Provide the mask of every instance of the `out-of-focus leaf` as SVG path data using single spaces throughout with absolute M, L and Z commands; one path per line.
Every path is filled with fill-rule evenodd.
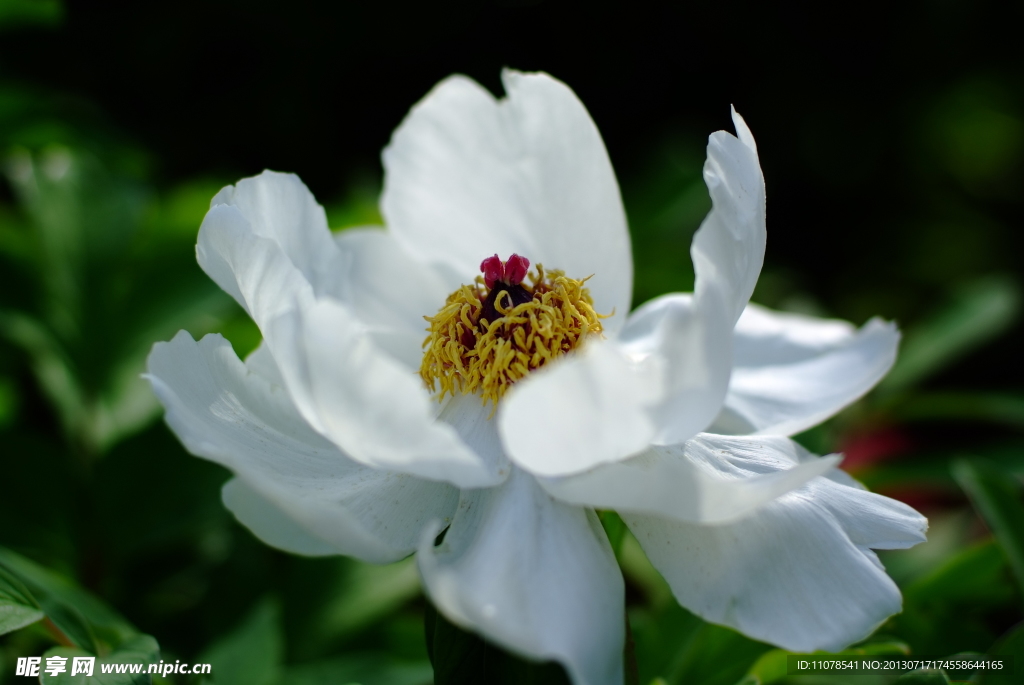
M 0 567 L 0 635 L 14 631 L 42 619 L 45 615 L 30 592 L 18 578 Z
M 996 643 L 988 653 L 989 656 L 1009 656 L 1013 658 L 1013 670 L 987 670 L 979 673 L 977 680 L 978 685 L 1016 685 L 1020 683 L 1022 671 L 1024 671 L 1024 622 L 1014 627 Z
M 434 685 L 476 685 L 483 683 L 498 685 L 519 685 L 523 683 L 534 685 L 570 685 L 570 681 L 562 666 L 554 662 L 532 662 L 511 654 L 488 642 L 479 636 L 461 629 L 444 618 L 438 611 L 428 604 L 425 617 L 428 651 L 434 671 Z
M 673 671 L 666 674 L 670 685 L 684 685 L 698 682 L 704 685 L 731 685 L 739 679 L 761 655 L 771 648 L 767 645 L 754 641 L 731 629 L 707 623 L 703 623 L 692 639 L 687 641 L 687 648 L 684 654 L 675 661 Z
M 867 642 L 842 651 L 840 654 L 849 655 L 883 656 L 908 655 L 911 653 L 910 646 L 901 640 L 881 637 L 874 637 Z
M 770 685 L 786 677 L 788 668 L 787 659 L 790 652 L 780 649 L 774 649 L 763 654 L 754 662 L 747 674 L 737 685 Z
M 50 27 L 59 25 L 64 18 L 64 8 L 61 0 L 0 0 L 0 30 L 26 26 L 37 26 Z
M 693 291 L 694 273 L 688 249 L 692 236 L 710 208 L 710 198 L 701 176 L 701 170 L 704 159 L 703 151 L 684 140 L 671 140 L 658 147 L 657 158 L 651 160 L 646 171 L 623 186 L 623 194 L 629 215 L 630 234 L 635 262 L 638 266 L 634 282 L 634 306 L 666 292 Z
M 83 392 L 67 358 L 59 343 L 41 322 L 21 312 L 0 310 L 0 335 L 29 353 L 32 363 L 33 371 L 41 390 L 57 411 L 58 417 L 66 433 L 75 434 L 86 424 L 88 411 Z
M 17 390 L 13 381 L 7 377 L 0 376 L 0 429 L 4 428 L 12 423 L 17 412 L 18 400 Z
M 279 609 L 275 601 L 267 598 L 258 604 L 235 630 L 210 647 L 197 661 L 211 664 L 212 670 L 210 680 L 217 685 L 269 685 L 275 682 L 279 676 L 283 657 L 283 637 L 280 625 Z
M 152 676 L 148 674 L 148 665 L 159 661 L 159 646 L 153 637 L 146 635 L 139 635 L 121 645 L 118 649 L 103 657 L 96 658 L 91 676 L 80 673 L 72 675 L 74 658 L 96 656 L 91 653 L 80 649 L 65 647 L 55 647 L 44 653 L 41 668 L 40 681 L 42 685 L 149 685 L 152 681 Z M 64 665 L 64 672 L 52 675 L 45 672 L 46 658 L 55 656 L 67 659 Z M 120 665 L 121 673 L 103 673 L 103 665 L 112 665 L 116 671 Z M 132 673 L 132 665 L 140 665 L 139 673 Z
M 775 649 L 764 653 L 752 665 L 744 678 L 739 681 L 736 685 L 770 685 L 785 680 L 788 676 L 788 657 L 794 653 L 781 649 Z M 840 655 L 870 656 L 905 655 L 910 654 L 910 646 L 898 640 L 882 638 L 878 639 L 873 638 L 867 642 L 836 653 Z M 831 654 L 827 652 L 816 652 L 824 656 Z
M 626 533 L 628 529 L 618 514 L 613 511 L 608 510 L 599 512 L 599 518 L 609 540 L 611 546 L 617 557 L 620 556 L 623 543 Z
M 628 581 L 641 589 L 647 597 L 649 606 L 657 610 L 676 603 L 668 584 L 647 558 L 639 543 L 627 528 L 620 543 L 618 553 L 618 559 L 624 575 Z
M 61 576 L 7 549 L 0 547 L 0 565 L 19 579 L 31 591 L 50 620 L 77 646 L 94 653 L 103 653 L 109 647 L 116 647 L 139 634 L 134 627 L 104 603 Z
M 344 197 L 338 202 L 325 206 L 329 226 L 336 231 L 354 227 L 377 226 L 383 225 L 384 221 L 379 209 L 380 181 L 376 179 L 366 178 L 359 178 L 349 184 Z
M 1021 500 L 1021 489 L 1016 479 L 992 463 L 977 459 L 973 460 L 957 460 L 952 466 L 953 474 L 993 533 L 1005 552 L 1016 577 L 1020 588 L 1024 589 L 1024 504 Z
M 1012 325 L 1019 311 L 1020 299 L 1019 286 L 1009 278 L 993 277 L 977 281 L 962 290 L 947 307 L 931 318 L 907 330 L 896 364 L 878 388 L 887 392 L 908 388 L 948 365 L 958 358 L 998 336 Z
M 929 669 L 910 672 L 902 675 L 895 681 L 896 685 L 949 685 L 949 680 L 944 672 L 940 670 L 933 670 Z
M 98 653 L 101 648 L 92 628 L 81 614 L 74 606 L 63 603 L 48 595 L 40 595 L 40 603 L 48 621 L 52 623 L 51 632 L 57 633 L 53 635 L 62 643 L 69 642 L 74 646 L 93 653 Z
M 20 148 L 8 158 L 8 175 L 26 220 L 31 246 L 34 299 L 9 305 L 0 315 L 0 334 L 27 351 L 40 387 L 58 413 L 66 437 L 88 458 L 103 452 L 156 417 L 160 407 L 146 383 L 140 379 L 152 342 L 168 338 L 182 328 L 198 336 L 220 326 L 228 312 L 241 310 L 200 271 L 194 259 L 194 234 L 206 209 L 189 193 L 173 195 L 166 204 L 171 217 L 162 216 L 156 196 L 133 178 L 114 172 L 97 157 L 68 147 L 51 145 L 36 153 Z M 179 224 L 192 224 L 192 235 L 185 235 Z
M 629 615 L 640 682 L 644 682 L 657 677 L 666 678 L 669 683 L 680 682 L 673 676 L 686 667 L 698 642 L 705 624 L 700 618 L 682 608 L 673 601 L 656 610 L 632 610 Z
M 414 560 L 410 558 L 400 562 L 381 567 L 364 564 L 355 564 L 346 578 L 347 591 L 332 603 L 326 616 L 324 627 L 336 636 L 349 635 L 392 611 L 420 594 L 420 583 Z
M 369 685 L 430 685 L 433 681 L 433 669 L 428 661 L 412 662 L 397 661 L 392 654 L 359 653 L 351 655 L 287 668 L 279 682 L 280 685 L 339 685 L 345 683 Z
M 1007 570 L 1006 558 L 999 546 L 992 539 L 969 547 L 948 559 L 932 571 L 917 579 L 904 589 L 905 603 L 912 605 L 928 602 L 959 601 L 978 602 L 983 601 L 999 603 L 1012 598 L 1012 592 L 1005 582 Z
M 952 88 L 937 104 L 923 129 L 929 136 L 932 148 L 942 166 L 974 192 L 987 196 L 1009 176 L 1024 147 L 1024 123 L 1016 115 L 1015 108 L 1007 103 L 1008 97 L 996 83 L 982 81 L 968 81 Z
M 984 421 L 1024 429 L 1024 396 L 1008 394 L 952 392 L 940 393 L 915 394 L 904 399 L 889 412 L 892 417 L 904 420 L 912 420 L 945 421 L 950 419 L 965 421 Z

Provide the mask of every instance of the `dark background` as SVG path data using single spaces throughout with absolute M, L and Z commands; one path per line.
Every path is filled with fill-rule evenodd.
M 0 62 L 7 77 L 73 97 L 62 109 L 71 117 L 93 117 L 152 152 L 152 177 L 162 185 L 201 175 L 232 179 L 268 168 L 298 172 L 323 202 L 337 198 L 351 179 L 380 176 L 379 152 L 410 106 L 448 73 L 466 73 L 500 95 L 500 68 L 547 71 L 572 86 L 593 114 L 628 193 L 671 140 L 696 156 L 707 133 L 730 125 L 727 108 L 734 103 L 757 135 L 770 198 L 770 262 L 799 273 L 799 285 L 862 320 L 873 313 L 902 318 L 930 305 L 950 281 L 1019 268 L 1022 176 L 1024 65 L 1018 30 L 1024 15 L 1021 4 L 955 1 L 813 7 L 789 3 L 666 3 L 508 2 L 386 3 L 238 2 L 110 3 L 68 3 L 65 21 L 57 30 L 8 32 L 0 46 Z M 875 281 L 894 300 L 881 311 L 847 301 L 850 282 Z

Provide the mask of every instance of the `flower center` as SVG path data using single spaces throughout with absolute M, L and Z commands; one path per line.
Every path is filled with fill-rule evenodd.
M 496 403 L 512 384 L 553 359 L 578 347 L 589 334 L 601 334 L 601 316 L 595 312 L 590 294 L 584 284 L 590 277 L 579 280 L 568 278 L 559 270 L 546 271 L 540 263 L 529 275 L 529 284 L 524 283 L 531 263 L 527 258 L 514 254 L 504 263 L 495 255 L 484 260 L 473 285 L 464 285 L 449 295 L 444 306 L 432 317 L 424 317 L 429 323 L 420 375 L 432 392 L 440 386 L 440 400 L 447 394 L 480 392 L 485 404 L 489 401 Z

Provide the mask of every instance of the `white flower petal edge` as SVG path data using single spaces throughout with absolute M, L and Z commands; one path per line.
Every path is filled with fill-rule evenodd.
M 695 273 L 692 316 L 682 305 L 658 308 L 665 312 L 663 322 L 650 327 L 657 340 L 657 354 L 665 358 L 669 384 L 664 402 L 657 409 L 656 418 L 659 428 L 656 440 L 659 444 L 675 444 L 688 439 L 708 426 L 717 414 L 724 400 L 732 363 L 732 337 L 734 327 L 753 291 L 762 267 L 766 244 L 765 185 L 752 135 L 741 116 L 733 109 L 732 116 L 739 138 L 720 130 L 711 135 L 703 174 L 712 200 L 712 209 L 694 236 L 691 252 Z M 685 325 L 699 329 L 689 333 L 687 342 L 672 333 Z M 647 310 L 642 307 L 634 316 L 643 316 Z M 630 342 L 635 345 L 639 342 L 635 337 Z
M 612 344 L 590 340 L 573 358 L 559 361 L 532 373 L 507 394 L 498 413 L 499 434 L 512 460 L 535 475 L 558 475 L 578 472 L 643 451 L 650 443 L 656 430 L 648 409 L 660 398 L 661 380 L 653 367 L 638 369 Z
M 198 344 L 182 331 L 170 342 L 156 344 L 149 357 L 147 378 L 166 409 L 166 421 L 190 452 L 225 466 L 237 474 L 245 490 L 233 485 L 225 496 L 231 509 L 253 532 L 275 546 L 282 546 L 281 534 L 289 522 L 306 534 L 284 548 L 303 553 L 345 554 L 380 563 L 398 560 L 415 550 L 423 526 L 428 520 L 453 516 L 459 492 L 451 486 L 357 465 L 302 420 L 285 392 L 238 360 L 229 343 L 218 335 L 208 335 Z M 272 504 L 273 510 L 259 511 L 251 497 Z
M 552 495 L 565 502 L 626 513 L 645 513 L 686 522 L 709 524 L 732 522 L 751 514 L 758 508 L 834 468 L 841 461 L 838 455 L 808 459 L 802 463 L 796 455 L 798 446 L 786 437 L 733 437 L 702 433 L 683 444 L 672 446 L 654 446 L 637 456 L 621 462 L 599 466 L 585 473 L 557 478 L 538 478 L 541 485 Z M 724 457 L 725 453 L 736 455 L 772 455 L 781 463 L 790 463 L 786 468 L 756 474 L 737 468 Z
M 439 528 L 426 530 L 417 558 L 427 592 L 439 610 L 458 625 L 480 632 L 507 649 L 538 659 L 553 659 L 565 666 L 574 685 L 621 685 L 623 676 L 624 614 L 624 587 L 622 577 L 605 534 L 594 512 L 555 501 L 540 488 L 533 477 L 515 468 L 506 482 L 495 489 L 464 491 L 456 515 L 439 548 L 432 545 Z
M 899 502 L 844 483 L 850 479 L 837 470 L 784 495 L 737 522 L 715 525 L 697 525 L 649 515 L 625 513 L 623 518 L 680 603 L 704 619 L 735 628 L 746 635 L 795 651 L 838 650 L 870 634 L 878 625 L 901 608 L 901 594 L 871 550 L 906 548 L 923 541 L 928 522 L 918 512 Z M 790 467 L 787 462 L 764 454 L 722 455 L 735 468 L 753 475 Z
M 391 233 L 380 228 L 350 228 L 336 235 L 335 240 L 345 260 L 345 268 L 338 274 L 341 299 L 364 324 L 379 346 L 412 370 L 418 371 L 423 355 L 422 346 L 426 325 L 423 317 L 436 311 L 452 290 L 441 276 L 411 256 Z
M 446 481 L 462 487 L 489 487 L 501 482 L 505 476 L 500 464 L 475 453 L 449 424 L 435 420 L 435 409 L 419 377 L 379 348 L 362 323 L 344 306 L 328 298 L 277 317 L 264 332 L 273 345 L 275 358 L 294 400 L 305 418 L 353 459 L 364 464 L 434 480 Z
M 596 275 L 588 284 L 598 312 L 618 314 L 606 322 L 609 331 L 617 330 L 629 309 L 632 284 L 632 257 L 626 221 L 614 172 L 598 131 L 587 110 L 568 86 L 543 73 L 527 74 L 506 70 L 502 75 L 507 97 L 497 101 L 487 90 L 468 78 L 455 76 L 440 82 L 407 116 L 384 151 L 385 183 L 380 205 L 390 232 L 418 258 L 444 267 L 451 276 L 449 292 L 477 275 L 481 260 L 497 252 L 503 259 L 514 252 L 550 269 L 561 269 L 574 278 Z
M 360 463 L 470 488 L 500 483 L 502 476 L 461 442 L 450 426 L 435 423 L 428 392 L 409 371 L 409 336 L 402 335 L 411 324 L 397 327 L 405 318 L 371 320 L 371 327 L 359 320 L 344 303 L 356 299 L 365 310 L 368 300 L 396 299 L 378 277 L 353 286 L 350 275 L 354 258 L 380 257 L 378 241 L 363 235 L 335 242 L 327 228 L 322 210 L 302 183 L 292 175 L 266 172 L 219 193 L 200 230 L 197 255 L 202 268 L 248 311 L 260 329 L 293 402 L 311 426 Z M 393 287 L 413 289 L 438 282 L 399 250 L 386 274 L 399 278 Z
M 240 478 L 234 477 L 222 486 L 222 502 L 227 509 L 232 512 L 238 521 L 267 545 L 294 554 L 306 556 L 323 556 L 336 555 L 340 553 L 336 547 L 309 533 L 304 527 L 281 510 L 269 499 L 247 485 Z
M 718 414 L 725 399 L 732 362 L 732 331 L 752 292 L 763 261 L 766 240 L 764 184 L 755 148 L 722 130 L 710 136 L 704 174 L 714 206 L 694 238 L 691 252 L 696 273 L 696 292 L 692 298 L 671 294 L 640 307 L 628 320 L 619 338 L 591 346 L 605 348 L 600 354 L 580 353 L 524 380 L 508 393 L 499 414 L 499 431 L 513 461 L 537 475 L 555 476 L 579 473 L 600 464 L 621 461 L 652 443 L 673 444 L 683 442 L 708 426 Z M 753 141 L 745 122 L 734 112 L 734 123 L 744 140 Z M 550 440 L 550 436 L 564 433 L 570 425 L 574 439 Z M 589 407 L 587 413 L 576 410 L 580 406 Z M 597 403 L 594 396 L 608 399 Z
M 247 312 L 262 331 L 273 318 L 298 306 L 311 303 L 315 298 L 312 286 L 306 277 L 290 259 L 274 239 L 256 235 L 249 220 L 237 207 L 220 204 L 212 207 L 204 218 L 196 249 L 198 262 L 203 269 L 220 287 L 233 296 Z
M 716 422 L 716 427 L 729 428 L 729 432 L 792 435 L 818 424 L 862 396 L 884 377 L 894 363 L 900 336 L 894 324 L 873 319 L 858 330 L 844 322 L 824 320 L 793 314 L 778 313 L 750 304 L 737 324 L 735 332 L 736 357 L 723 414 Z
M 233 186 L 226 186 L 211 201 L 211 209 L 220 206 L 232 207 L 247 221 L 252 235 L 273 241 L 312 287 L 317 297 L 334 292 L 337 275 L 338 254 L 332 243 L 325 212 L 302 181 L 294 174 L 266 171 L 257 176 L 243 179 Z M 199 248 L 202 247 L 202 229 Z

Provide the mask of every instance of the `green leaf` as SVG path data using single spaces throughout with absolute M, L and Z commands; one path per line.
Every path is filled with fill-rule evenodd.
M 788 657 L 794 653 L 781 649 L 775 649 L 763 653 L 752 665 L 744 678 L 739 681 L 736 685 L 769 685 L 782 681 L 788 677 Z M 816 652 L 816 654 L 827 655 L 834 654 L 839 655 L 868 656 L 905 655 L 910 654 L 910 647 L 905 643 L 895 639 L 873 638 L 869 641 L 835 653 L 827 652 Z
M 1020 298 L 1019 289 L 1015 282 L 1006 278 L 992 277 L 974 282 L 958 293 L 947 307 L 931 318 L 908 330 L 895 366 L 878 388 L 888 391 L 900 390 L 916 384 L 954 361 L 998 336 L 1012 325 L 1019 310 Z
M 425 616 L 428 652 L 434 669 L 434 685 L 478 685 L 483 682 L 492 685 L 570 685 L 570 681 L 562 666 L 554 662 L 536 662 L 527 660 L 509 653 L 483 639 L 452 624 L 433 607 L 428 604 Z
M 640 682 L 648 682 L 657 677 L 663 678 L 671 685 L 698 683 L 702 685 L 732 685 L 744 675 L 761 655 L 772 648 L 767 645 L 754 641 L 731 629 L 710 624 L 673 602 L 653 614 L 631 611 L 631 624 L 636 646 L 637 663 L 640 671 Z
M 183 328 L 199 337 L 240 309 L 194 266 L 194 232 L 206 210 L 189 201 L 187 208 L 172 199 L 168 207 L 177 223 L 192 223 L 192 236 L 169 229 L 152 192 L 109 163 L 82 149 L 53 145 L 36 152 L 20 149 L 9 155 L 10 182 L 30 229 L 29 269 L 35 281 L 22 287 L 39 295 L 0 313 L 0 334 L 28 351 L 38 383 L 59 415 L 66 438 L 89 458 L 98 456 L 122 438 L 141 429 L 159 414 L 159 403 L 141 376 L 153 340 L 167 339 Z
M 283 637 L 280 625 L 280 613 L 276 602 L 268 598 L 260 602 L 235 630 L 210 647 L 197 661 L 211 664 L 212 671 L 210 680 L 218 685 L 270 685 L 279 677 L 283 656 Z
M 756 660 L 746 675 L 738 685 L 770 685 L 786 677 L 788 668 L 787 659 L 790 652 L 780 649 L 774 649 L 763 654 Z
M 394 654 L 382 653 L 362 653 L 300 665 L 286 669 L 278 685 L 336 685 L 346 683 L 363 683 L 375 685 L 428 685 L 433 682 L 433 671 L 429 662 L 425 661 L 402 662 L 395 659 Z
M 34 25 L 49 27 L 59 25 L 64 16 L 64 8 L 60 0 L 0 0 L 0 29 Z
M 12 424 L 17 414 L 19 399 L 17 389 L 15 383 L 10 379 L 0 375 L 0 430 L 6 428 Z
M 73 606 L 64 603 L 48 595 L 41 595 L 40 602 L 47 618 L 60 633 L 56 636 L 58 640 L 63 642 L 65 638 L 75 646 L 83 649 L 92 653 L 97 653 L 102 649 L 91 627 L 78 610 Z
M 935 392 L 937 393 L 913 394 L 887 410 L 891 417 L 906 421 L 945 421 L 950 419 L 964 421 L 984 421 L 1016 428 L 1024 428 L 1024 396 L 1009 394 L 962 392 Z
M 137 636 L 138 632 L 135 628 L 106 604 L 63 577 L 8 549 L 0 547 L 0 565 L 17 578 L 31 591 L 48 617 L 58 629 L 77 646 L 94 653 L 103 654 L 108 648 L 117 647 L 122 643 Z
M 913 581 L 904 591 L 905 602 L 909 605 L 916 605 L 923 602 L 958 601 L 977 603 L 983 601 L 996 603 L 1004 602 L 1012 597 L 1012 588 L 1005 583 L 1007 568 L 1006 557 L 995 540 L 986 540 L 961 551 L 941 563 L 938 567 Z
M 605 531 L 612 549 L 617 557 L 621 556 L 623 542 L 628 528 L 619 515 L 613 511 L 606 510 L 599 512 L 599 519 Z
M 414 558 L 410 558 L 393 564 L 379 566 L 346 560 L 342 566 L 345 572 L 339 573 L 334 592 L 321 600 L 323 605 L 316 618 L 303 634 L 304 646 L 316 649 L 349 637 L 419 596 L 421 589 Z
M 980 459 L 955 461 L 952 466 L 953 474 L 993 533 L 1006 554 L 1021 589 L 1024 590 L 1024 504 L 1021 500 L 1021 490 L 1016 479 L 1002 470 L 993 463 Z
M 988 653 L 989 656 L 1009 656 L 1013 658 L 1013 669 L 1017 670 L 1002 670 L 998 671 L 990 670 L 980 672 L 978 676 L 978 685 L 1017 685 L 1021 678 L 1021 671 L 1024 667 L 1024 622 L 1009 630 L 992 648 Z
M 929 669 L 915 671 L 904 674 L 895 681 L 896 685 L 948 685 L 950 681 L 942 670 L 933 670 Z
M 45 615 L 30 592 L 18 578 L 0 567 L 0 635 L 12 632 L 42 619 Z
M 148 665 L 159 661 L 159 647 L 155 639 L 147 635 L 139 635 L 125 643 L 118 649 L 104 657 L 96 658 L 92 676 L 80 673 L 72 676 L 74 657 L 94 657 L 95 655 L 84 650 L 68 647 L 55 647 L 44 653 L 41 668 L 40 681 L 42 685 L 150 685 L 152 678 L 148 673 Z M 52 675 L 45 672 L 46 658 L 55 656 L 67 658 L 64 672 Z M 125 672 L 103 673 L 104 665 L 113 666 L 116 671 L 118 666 Z M 141 666 L 136 673 L 131 672 L 133 664 Z
M 868 642 L 844 650 L 839 654 L 850 655 L 881 656 L 909 655 L 911 652 L 910 646 L 901 640 L 881 637 L 874 637 Z

